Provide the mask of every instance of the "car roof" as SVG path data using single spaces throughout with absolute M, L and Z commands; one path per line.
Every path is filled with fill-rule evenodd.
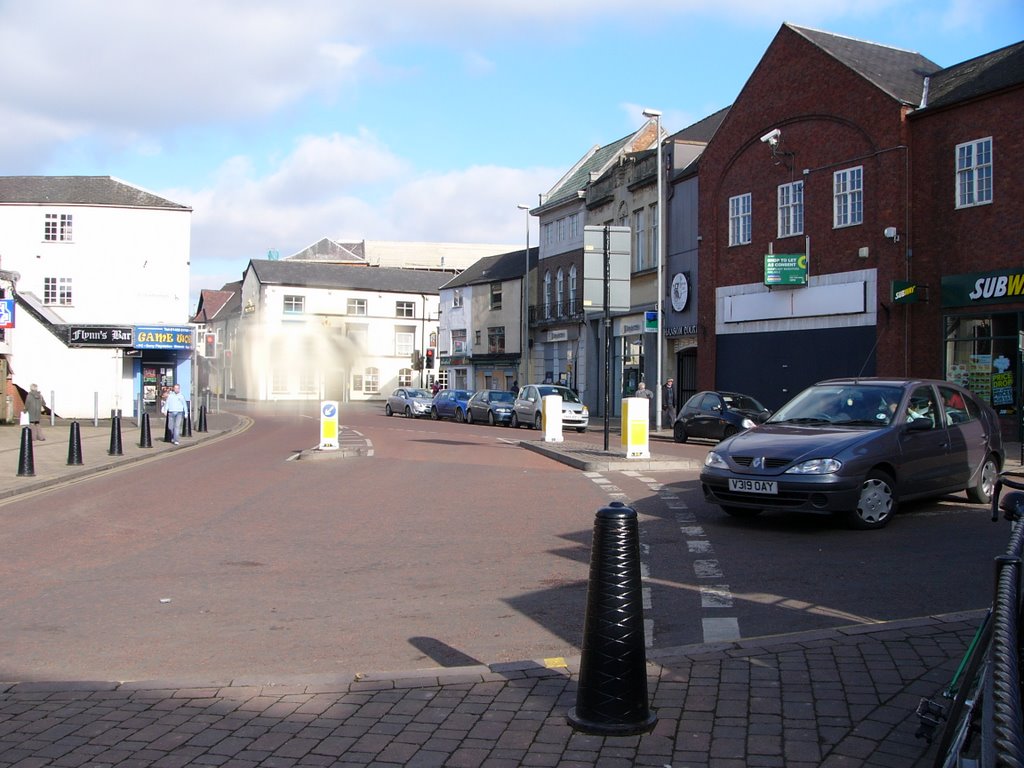
M 815 384 L 842 384 L 851 385 L 855 384 L 884 385 L 902 387 L 910 385 L 938 385 L 960 387 L 956 383 L 941 379 L 921 378 L 877 377 L 845 377 L 822 380 Z

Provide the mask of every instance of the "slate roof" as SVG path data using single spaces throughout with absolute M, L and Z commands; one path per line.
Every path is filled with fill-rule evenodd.
M 943 107 L 1024 83 L 1024 41 L 1009 46 L 946 68 L 931 77 L 928 90 L 927 103 L 922 105 L 923 109 Z
M 441 287 L 445 289 L 519 278 L 524 277 L 525 259 L 525 249 L 482 258 Z M 537 267 L 539 256 L 539 247 L 530 247 L 530 269 Z
M 365 258 L 361 253 L 357 255 L 354 251 L 345 245 L 325 237 L 292 255 L 284 257 L 288 260 L 318 261 L 358 263 L 365 263 Z M 362 246 L 362 242 L 357 245 Z
M 783 25 L 806 39 L 824 52 L 859 74 L 884 92 L 905 104 L 916 106 L 920 103 L 923 91 L 924 78 L 942 70 L 939 65 L 918 53 L 787 23 Z
M 435 271 L 349 265 L 328 263 L 272 260 L 251 260 L 247 269 L 252 269 L 261 284 L 268 285 L 279 285 L 314 288 L 330 288 L 360 290 L 373 290 L 404 293 L 438 294 L 440 287 L 453 277 L 453 271 Z
M 578 198 L 578 191 L 585 190 L 590 182 L 592 172 L 601 173 L 616 156 L 634 140 L 636 132 L 604 146 L 595 145 L 548 193 L 543 203 L 530 213 L 535 216 L 538 212 L 569 200 Z
M 32 204 L 79 205 L 156 208 L 163 208 L 190 211 L 191 207 L 176 203 L 110 176 L 0 176 L 0 204 Z
M 241 303 L 241 281 L 236 281 L 225 285 L 219 290 L 205 289 L 201 290 L 198 308 L 190 323 L 207 323 L 216 320 L 224 319 L 240 309 Z

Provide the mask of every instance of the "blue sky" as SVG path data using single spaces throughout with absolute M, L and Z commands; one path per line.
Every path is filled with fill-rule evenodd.
M 805 0 L 772 4 L 749 0 L 651 0 L 640 4 L 609 0 L 397 0 L 376 4 L 360 0 L 193 0 L 159 4 L 133 0 L 0 0 L 0 158 L 5 175 L 111 175 L 192 207 L 192 310 L 199 290 L 238 279 L 250 258 L 264 258 L 270 248 L 286 255 L 322 238 L 520 244 L 524 238 L 523 202 L 533 204 L 594 144 L 606 144 L 638 128 L 644 106 L 663 110 L 663 126 L 672 133 L 731 103 L 784 21 L 919 52 L 944 67 L 1024 39 L 1024 4 L 1017 0 Z

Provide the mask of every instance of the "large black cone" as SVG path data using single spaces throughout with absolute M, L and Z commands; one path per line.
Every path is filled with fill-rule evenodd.
M 143 448 L 152 448 L 151 427 L 149 414 L 143 412 L 140 429 L 140 441 L 139 446 Z
M 199 414 L 199 419 L 197 429 L 198 432 L 203 433 L 207 432 L 207 419 L 206 406 L 201 404 Z
M 22 426 L 21 438 L 17 476 L 34 476 L 34 457 L 31 427 L 27 426 Z
M 123 454 L 123 450 L 121 432 L 121 417 L 116 415 L 111 418 L 111 427 L 110 442 L 108 454 L 118 456 Z
M 588 733 L 607 736 L 631 736 L 649 731 L 658 720 L 648 707 L 647 678 L 637 514 L 633 509 L 617 501 L 597 511 L 595 523 L 576 706 L 569 711 L 567 719 L 572 728 Z
M 71 422 L 69 430 L 69 436 L 67 465 L 72 466 L 83 465 L 80 425 L 77 420 Z
M 187 437 L 192 437 L 191 401 L 188 401 L 186 409 L 183 415 L 182 432 L 182 436 Z

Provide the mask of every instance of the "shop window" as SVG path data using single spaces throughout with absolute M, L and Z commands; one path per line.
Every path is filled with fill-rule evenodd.
M 945 379 L 969 388 L 982 401 L 990 403 L 1000 415 L 1011 415 L 1018 412 L 1017 394 L 1019 387 L 1020 366 L 1018 344 L 1019 317 L 1015 312 L 988 315 L 950 316 L 945 319 Z

